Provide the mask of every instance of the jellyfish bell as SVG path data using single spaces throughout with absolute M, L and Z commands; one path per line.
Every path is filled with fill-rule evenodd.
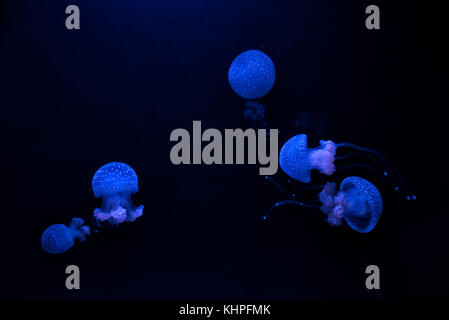
M 320 141 L 320 146 L 316 148 L 308 148 L 307 138 L 307 134 L 299 134 L 289 139 L 282 147 L 280 152 L 279 161 L 281 169 L 288 175 L 294 179 L 304 183 L 309 183 L 311 180 L 311 170 L 316 169 L 327 175 L 331 175 L 335 170 L 334 162 L 336 149 L 335 144 L 331 141 Z
M 257 50 L 249 50 L 240 54 L 235 58 L 230 67 L 228 73 L 228 79 L 231 86 L 235 93 L 245 99 L 257 99 L 262 97 L 270 91 L 274 85 L 275 81 L 275 67 L 270 57 L 261 51 Z
M 92 187 L 95 197 L 102 198 L 102 207 L 94 210 L 94 220 L 96 224 L 100 224 L 105 221 L 109 222 L 112 225 L 117 225 L 126 221 L 134 221 L 143 214 L 143 205 L 136 207 L 132 200 L 131 195 L 138 192 L 138 179 L 134 170 L 127 164 L 119 162 L 112 162 L 103 166 L 96 171 L 92 180 Z
M 69 250 L 74 244 L 76 240 L 85 241 L 86 236 L 90 234 L 90 228 L 87 226 L 83 226 L 84 221 L 80 218 L 73 218 L 72 221 L 68 227 L 63 224 L 56 224 L 52 225 L 46 229 L 43 233 L 41 237 L 41 245 L 44 250 L 49 253 L 56 254 L 60 254 L 65 252 Z

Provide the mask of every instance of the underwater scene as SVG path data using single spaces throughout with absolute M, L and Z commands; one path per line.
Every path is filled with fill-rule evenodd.
M 448 299 L 449 237 L 449 213 L 446 206 L 449 173 L 445 154 L 448 88 L 443 79 L 442 62 L 446 59 L 442 8 L 408 1 L 252 0 L 97 0 L 20 0 L 1 3 L 1 123 L 3 176 L 2 271 L 0 294 L 1 300 L 75 300 L 264 301 Z M 211 310 L 179 305 L 175 311 L 179 315 L 225 316 L 227 308 Z M 238 314 L 276 313 L 260 303 L 260 308 L 235 309 Z

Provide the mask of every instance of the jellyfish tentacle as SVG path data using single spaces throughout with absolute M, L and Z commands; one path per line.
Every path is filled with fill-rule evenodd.
M 337 143 L 337 147 L 342 147 L 351 148 L 368 153 L 377 158 L 381 162 L 388 168 L 389 167 L 397 178 L 400 185 L 407 195 L 408 200 L 412 199 L 416 199 L 416 197 L 410 188 L 402 177 L 398 169 L 381 153 L 374 149 L 359 146 L 353 143 L 347 142 Z
M 371 148 L 361 147 L 353 143 L 346 142 L 342 142 L 342 143 L 337 144 L 337 147 L 341 147 L 352 148 L 356 150 L 368 153 L 374 160 L 374 156 L 375 157 L 387 167 L 390 167 L 399 178 L 402 178 L 398 169 L 381 153 L 376 150 Z
M 384 167 L 381 162 L 374 157 L 369 154 L 361 152 L 350 152 L 350 153 L 340 156 L 339 156 L 334 159 L 339 160 L 343 160 L 353 156 L 356 156 L 365 157 L 369 159 L 375 163 L 378 167 L 384 171 L 384 175 L 388 177 L 389 173 L 388 171 L 384 169 Z
M 320 210 L 321 206 L 310 204 L 305 203 L 300 201 L 294 200 L 284 200 L 276 203 L 270 208 L 264 216 L 263 219 L 266 220 L 269 216 L 273 210 L 274 208 L 285 205 L 294 205 L 299 206 L 303 208 L 308 208 L 313 209 Z
M 82 218 L 76 217 L 72 219 L 72 220 L 68 227 L 73 237 L 73 239 L 77 239 L 81 241 L 85 241 L 87 235 L 90 235 L 90 227 L 86 225 L 84 225 L 84 221 Z
M 270 181 L 272 183 L 283 193 L 290 198 L 293 198 L 293 195 L 285 190 L 279 183 L 272 178 L 268 176 L 265 176 L 266 180 Z
M 396 192 L 397 190 L 398 192 L 399 188 L 395 183 L 391 181 L 383 175 L 370 166 L 365 164 L 353 164 L 349 165 L 341 167 L 336 167 L 340 170 L 344 171 L 349 170 L 353 168 L 364 168 L 370 171 L 375 175 L 385 182 L 391 185 Z
M 136 172 L 127 164 L 118 162 L 112 162 L 103 166 L 96 171 L 92 180 L 92 188 L 96 197 L 102 199 L 102 203 L 101 208 L 94 209 L 93 220 L 93 225 L 99 228 L 108 225 L 116 226 L 126 221 L 135 221 L 138 217 L 142 216 L 143 210 L 143 206 L 136 207 L 132 200 L 132 194 L 138 192 L 138 180 Z

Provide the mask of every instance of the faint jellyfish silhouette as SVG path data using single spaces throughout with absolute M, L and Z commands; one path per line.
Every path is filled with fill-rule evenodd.
M 83 241 L 87 238 L 85 237 L 90 234 L 90 228 L 87 226 L 83 226 L 84 222 L 82 218 L 73 218 L 71 222 L 68 227 L 63 224 L 56 224 L 52 225 L 46 229 L 43 233 L 41 237 L 41 245 L 44 250 L 49 253 L 56 254 L 60 254 L 65 252 L 71 248 L 74 244 L 76 239 Z
M 358 146 L 354 144 L 346 142 L 336 144 L 336 142 L 321 140 L 319 146 L 315 148 L 308 148 L 307 134 L 299 134 L 289 139 L 282 147 L 280 152 L 279 161 L 280 166 L 283 171 L 292 178 L 303 183 L 309 183 L 311 180 L 311 170 L 315 169 L 324 174 L 331 175 L 337 170 L 347 170 L 356 167 L 362 167 L 369 170 L 393 186 L 394 190 L 403 192 L 408 200 L 416 198 L 398 171 L 382 154 L 375 150 Z M 381 173 L 369 164 L 363 163 L 354 163 L 350 165 L 342 167 L 336 167 L 334 162 L 337 160 L 343 160 L 354 156 L 367 159 L 375 164 L 382 172 Z M 336 157 L 337 148 L 348 148 L 356 150 L 342 156 Z
M 228 80 L 231 87 L 237 95 L 248 100 L 243 114 L 244 118 L 254 123 L 258 123 L 265 126 L 265 107 L 258 102 L 253 100 L 258 99 L 266 95 L 272 88 L 275 82 L 275 68 L 271 59 L 264 53 L 258 50 L 249 50 L 240 54 L 235 58 L 230 67 L 228 73 Z
M 102 226 L 103 221 L 113 225 L 117 225 L 123 222 L 128 221 L 132 222 L 142 215 L 143 211 L 143 205 L 136 207 L 131 198 L 131 194 L 138 192 L 138 179 L 134 170 L 126 164 L 118 162 L 111 162 L 98 169 L 92 180 L 92 187 L 95 197 L 102 197 L 102 207 L 94 210 L 93 216 L 95 225 Z
M 320 202 L 321 205 L 311 203 L 310 200 L 304 201 L 300 201 L 295 199 L 280 201 L 271 207 L 264 217 L 266 220 L 274 208 L 284 205 L 296 205 L 305 208 L 310 208 L 316 210 L 324 220 L 332 226 L 341 226 L 343 218 L 351 228 L 356 231 L 362 233 L 367 233 L 374 229 L 382 213 L 383 205 L 382 198 L 379 191 L 371 182 L 359 177 L 353 176 L 344 179 L 340 185 L 340 191 L 336 190 L 336 183 L 327 183 L 319 194 L 316 202 Z M 280 187 L 273 179 L 266 177 L 271 181 L 275 183 L 277 187 Z M 292 199 L 297 195 L 291 195 Z M 281 188 L 284 193 L 286 191 Z

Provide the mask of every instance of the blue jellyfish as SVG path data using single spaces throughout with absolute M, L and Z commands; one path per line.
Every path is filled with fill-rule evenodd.
M 117 225 L 125 221 L 134 221 L 143 214 L 143 205 L 136 207 L 131 198 L 131 194 L 138 192 L 138 179 L 134 170 L 126 164 L 118 162 L 111 162 L 98 169 L 92 180 L 92 187 L 95 197 L 102 197 L 102 207 L 94 210 L 94 221 L 97 226 L 106 221 L 112 225 Z
M 60 254 L 65 252 L 73 246 L 76 239 L 83 241 L 87 238 L 85 237 L 90 234 L 90 228 L 87 226 L 83 226 L 84 222 L 82 218 L 73 218 L 69 226 L 68 227 L 63 224 L 56 224 L 52 225 L 46 229 L 43 233 L 41 237 L 41 245 L 43 249 L 47 252 L 54 254 Z
M 347 142 L 335 144 L 334 142 L 330 141 L 321 140 L 319 146 L 315 148 L 308 148 L 307 134 L 300 134 L 291 138 L 282 146 L 279 157 L 279 163 L 281 168 L 287 175 L 296 180 L 303 183 L 309 183 L 311 180 L 311 170 L 315 169 L 326 175 L 332 175 L 337 169 L 334 162 L 337 160 L 343 160 L 355 156 L 366 159 L 372 162 L 377 167 L 381 169 L 381 173 L 369 164 L 363 163 L 354 163 L 350 165 L 337 168 L 343 170 L 347 170 L 354 167 L 364 167 L 383 179 L 386 182 L 392 185 L 395 191 L 402 191 L 408 200 L 416 198 L 398 171 L 382 154 L 375 150 L 358 146 Z M 348 148 L 356 150 L 336 158 L 337 148 Z
M 228 80 L 232 89 L 236 94 L 245 99 L 250 100 L 258 99 L 266 95 L 272 88 L 275 82 L 275 68 L 271 59 L 264 53 L 258 50 L 248 50 L 238 55 L 231 64 L 228 74 Z M 264 122 L 264 117 L 265 107 L 258 103 L 250 101 L 247 101 L 244 113 L 245 118 L 254 122 Z
M 341 226 L 343 218 L 352 230 L 362 233 L 367 233 L 374 229 L 382 213 L 383 205 L 382 198 L 377 188 L 370 182 L 360 177 L 353 176 L 345 178 L 341 183 L 339 191 L 336 191 L 336 183 L 327 183 L 319 194 L 316 200 L 298 200 L 295 194 L 291 195 L 291 199 L 277 202 L 270 209 L 263 219 L 267 219 L 273 209 L 282 205 L 296 205 L 305 208 L 315 209 L 320 215 L 320 217 L 332 226 Z M 275 181 L 268 178 L 278 186 Z M 312 202 L 318 202 L 322 204 L 315 204 Z

